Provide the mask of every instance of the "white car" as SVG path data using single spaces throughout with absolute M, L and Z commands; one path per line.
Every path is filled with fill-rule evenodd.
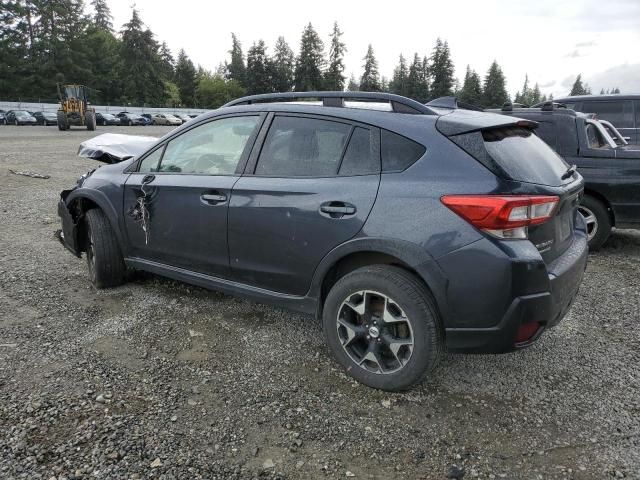
M 182 119 L 176 117 L 170 114 L 154 114 L 152 117 L 152 125 L 173 125 L 175 126 L 180 125 L 183 123 Z

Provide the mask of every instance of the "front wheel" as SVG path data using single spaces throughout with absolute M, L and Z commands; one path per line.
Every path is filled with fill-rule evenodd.
M 101 209 L 90 209 L 86 214 L 87 235 L 86 240 L 86 255 L 90 279 L 95 288 L 104 288 L 118 286 L 124 282 L 126 268 L 121 251 L 113 230 L 106 216 Z
M 587 228 L 589 248 L 594 251 L 599 250 L 609 237 L 612 226 L 610 217 L 606 207 L 598 200 L 586 194 L 577 210 L 583 215 Z
M 343 277 L 331 289 L 324 304 L 323 327 L 326 340 L 336 359 L 352 377 L 366 385 L 383 390 L 396 391 L 407 389 L 418 382 L 436 366 L 442 354 L 443 342 L 439 317 L 430 294 L 425 286 L 412 274 L 398 267 L 382 265 L 359 268 Z

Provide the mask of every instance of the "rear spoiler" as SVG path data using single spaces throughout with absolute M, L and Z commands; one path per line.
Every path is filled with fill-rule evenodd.
M 145 152 L 158 141 L 158 138 L 146 136 L 140 136 L 108 133 L 100 135 L 85 141 L 80 144 L 78 151 L 79 156 L 96 160 L 112 164 L 118 163 L 141 154 Z
M 447 114 L 440 116 L 436 123 L 436 127 L 439 132 L 446 136 L 458 135 L 477 131 L 497 129 L 498 128 L 517 127 L 531 129 L 539 127 L 537 122 L 510 116 L 491 113 L 457 109 Z

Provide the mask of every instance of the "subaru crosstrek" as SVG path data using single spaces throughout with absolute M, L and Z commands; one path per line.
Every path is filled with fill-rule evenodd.
M 245 97 L 201 116 L 142 148 L 139 141 L 127 156 L 126 139 L 114 139 L 119 155 L 109 154 L 109 141 L 90 151 L 111 163 L 83 176 L 72 190 L 63 190 L 58 208 L 62 223 L 61 242 L 77 256 L 86 255 L 90 279 L 97 288 L 121 285 L 127 269 L 143 270 L 193 284 L 286 307 L 321 318 L 327 343 L 339 363 L 356 379 L 372 387 L 398 391 L 416 383 L 435 366 L 443 350 L 504 353 L 530 345 L 566 315 L 581 283 L 587 256 L 586 226 L 578 210 L 584 179 L 533 133 L 535 122 L 490 113 L 433 108 L 397 95 L 359 92 L 309 92 Z

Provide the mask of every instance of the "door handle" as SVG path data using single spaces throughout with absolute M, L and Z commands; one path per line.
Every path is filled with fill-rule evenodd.
M 338 202 L 334 201 L 325 203 L 320 206 L 320 212 L 326 214 L 332 218 L 341 218 L 346 215 L 352 215 L 356 213 L 356 207 L 352 205 L 342 202 Z
M 148 174 L 150 175 L 145 175 L 142 180 L 142 185 L 145 185 L 150 183 L 155 179 L 155 175 Z
M 212 204 L 216 204 L 224 202 L 227 200 L 227 196 L 223 194 L 215 193 L 209 193 L 207 194 L 203 194 L 202 193 L 201 198 L 204 202 Z

